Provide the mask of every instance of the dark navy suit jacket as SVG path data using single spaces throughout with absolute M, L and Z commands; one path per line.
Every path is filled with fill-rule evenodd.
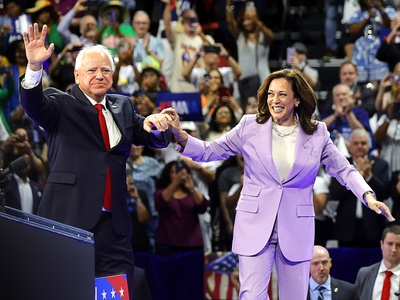
M 104 144 L 96 110 L 76 84 L 66 93 L 51 87 L 43 91 L 40 83 L 37 87 L 30 89 L 20 87 L 21 103 L 28 115 L 44 128 L 49 151 L 49 165 L 50 171 L 41 203 L 39 207 L 38 214 L 47 218 L 88 230 L 96 225 L 102 208 L 107 166 L 110 168 L 112 196 L 112 219 L 114 231 L 121 235 L 130 235 L 132 231 L 131 224 L 126 198 L 125 164 L 130 152 L 132 144 L 154 147 L 166 147 L 173 137 L 170 131 L 162 133 L 153 130 L 150 134 L 143 129 L 144 118 L 135 112 L 132 103 L 128 97 L 119 95 L 106 95 L 106 104 L 114 119 L 122 135 L 120 142 L 114 147 L 106 151 Z

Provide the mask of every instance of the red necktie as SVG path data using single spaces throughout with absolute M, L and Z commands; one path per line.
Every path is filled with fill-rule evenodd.
M 103 107 L 101 104 L 95 104 L 94 106 L 98 111 L 98 119 L 99 121 L 106 150 L 110 150 L 110 145 L 108 131 L 105 118 L 102 111 Z M 108 210 L 112 209 L 111 208 L 111 180 L 109 167 L 107 167 L 106 179 L 106 183 L 103 202 L 103 206 Z
M 384 280 L 381 296 L 381 300 L 389 300 L 390 296 L 391 281 L 390 277 L 394 274 L 391 271 L 387 270 L 385 272 L 386 276 Z

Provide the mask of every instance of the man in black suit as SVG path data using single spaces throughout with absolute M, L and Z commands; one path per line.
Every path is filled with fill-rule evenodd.
M 344 247 L 379 247 L 381 234 L 387 222 L 381 218 L 377 214 L 371 213 L 367 207 L 362 207 L 357 204 L 358 200 L 346 187 L 341 185 L 336 179 L 332 178 L 329 189 L 331 200 L 339 200 L 339 204 L 337 208 L 336 221 L 334 228 L 335 237 L 339 242 L 339 246 Z M 388 166 L 387 162 L 380 158 L 368 156 L 370 142 L 369 133 L 364 129 L 354 129 L 350 136 L 350 141 L 348 147 L 351 158 L 348 159 L 356 168 L 375 192 L 377 199 L 386 199 L 389 195 L 389 187 Z
M 317 300 L 322 299 L 327 300 L 351 300 L 356 299 L 356 288 L 353 284 L 330 277 L 330 270 L 332 265 L 332 261 L 328 252 L 327 249 L 321 246 L 314 246 L 314 254 L 310 262 L 310 273 L 311 275 L 309 285 L 309 292 L 306 300 Z M 320 293 L 323 297 L 321 298 Z
M 111 54 L 101 45 L 84 48 L 78 55 L 74 72 L 76 84 L 66 93 L 53 88 L 43 91 L 40 83 L 43 63 L 50 58 L 55 47 L 51 43 L 47 49 L 44 43 L 48 27 L 44 25 L 41 33 L 37 24 L 29 25 L 28 32 L 23 35 L 28 63 L 26 73 L 21 79 L 20 95 L 22 104 L 28 115 L 44 128 L 49 150 L 49 166 L 50 170 L 42 200 L 38 211 L 39 215 L 77 227 L 92 231 L 95 239 L 95 275 L 99 277 L 123 273 L 127 274 L 131 298 L 134 267 L 130 236 L 132 232 L 131 222 L 127 204 L 126 174 L 125 167 L 132 144 L 145 145 L 152 147 L 166 147 L 173 138 L 171 132 L 167 130 L 167 114 L 154 114 L 145 118 L 135 113 L 133 105 L 128 97 L 117 95 L 106 95 L 112 84 L 114 65 Z
M 43 192 L 43 190 L 39 183 L 29 178 L 28 175 L 32 167 L 31 157 L 26 154 L 25 159 L 27 163 L 27 167 L 22 170 L 18 171 L 11 175 L 7 178 L 8 182 L 5 191 L 5 202 L 7 206 L 15 208 L 31 214 L 36 214 L 40 203 Z
M 388 279 L 390 283 L 387 289 L 386 299 L 393 299 L 400 300 L 400 226 L 393 224 L 385 228 L 382 234 L 381 242 L 382 257 L 383 257 L 382 261 L 367 267 L 362 267 L 358 272 L 355 284 L 357 291 L 357 295 L 359 300 L 368 299 L 385 299 L 382 293 L 384 288 L 387 270 L 392 273 Z

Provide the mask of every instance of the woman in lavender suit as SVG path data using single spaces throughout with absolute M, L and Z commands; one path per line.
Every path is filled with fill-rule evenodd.
M 173 109 L 163 110 L 171 116 L 170 128 L 178 140 L 182 154 L 198 161 L 222 160 L 239 153 L 243 154 L 245 164 L 243 189 L 236 208 L 237 212 L 234 229 L 232 250 L 239 255 L 239 277 L 241 285 L 238 299 L 268 299 L 267 290 L 274 262 L 277 270 L 279 293 L 279 299 L 290 300 L 306 299 L 308 286 L 309 270 L 309 262 L 313 254 L 314 234 L 314 212 L 312 196 L 312 189 L 321 163 L 325 165 L 326 171 L 353 192 L 364 204 L 377 213 L 385 215 L 390 222 L 394 220 L 388 208 L 384 203 L 377 201 L 372 190 L 359 173 L 338 150 L 331 140 L 325 124 L 312 119 L 317 102 L 314 91 L 296 70 L 282 70 L 270 74 L 258 90 L 259 107 L 257 115 L 245 115 L 237 126 L 220 138 L 211 142 L 205 142 L 187 135 L 179 126 L 179 117 Z

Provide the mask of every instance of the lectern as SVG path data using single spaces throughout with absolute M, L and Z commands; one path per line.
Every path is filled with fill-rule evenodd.
M 7 207 L 5 213 L 0 212 L 0 299 L 13 299 L 20 300 L 24 299 L 59 300 L 82 300 L 95 299 L 94 288 L 94 260 L 94 239 L 92 233 L 70 226 Z

